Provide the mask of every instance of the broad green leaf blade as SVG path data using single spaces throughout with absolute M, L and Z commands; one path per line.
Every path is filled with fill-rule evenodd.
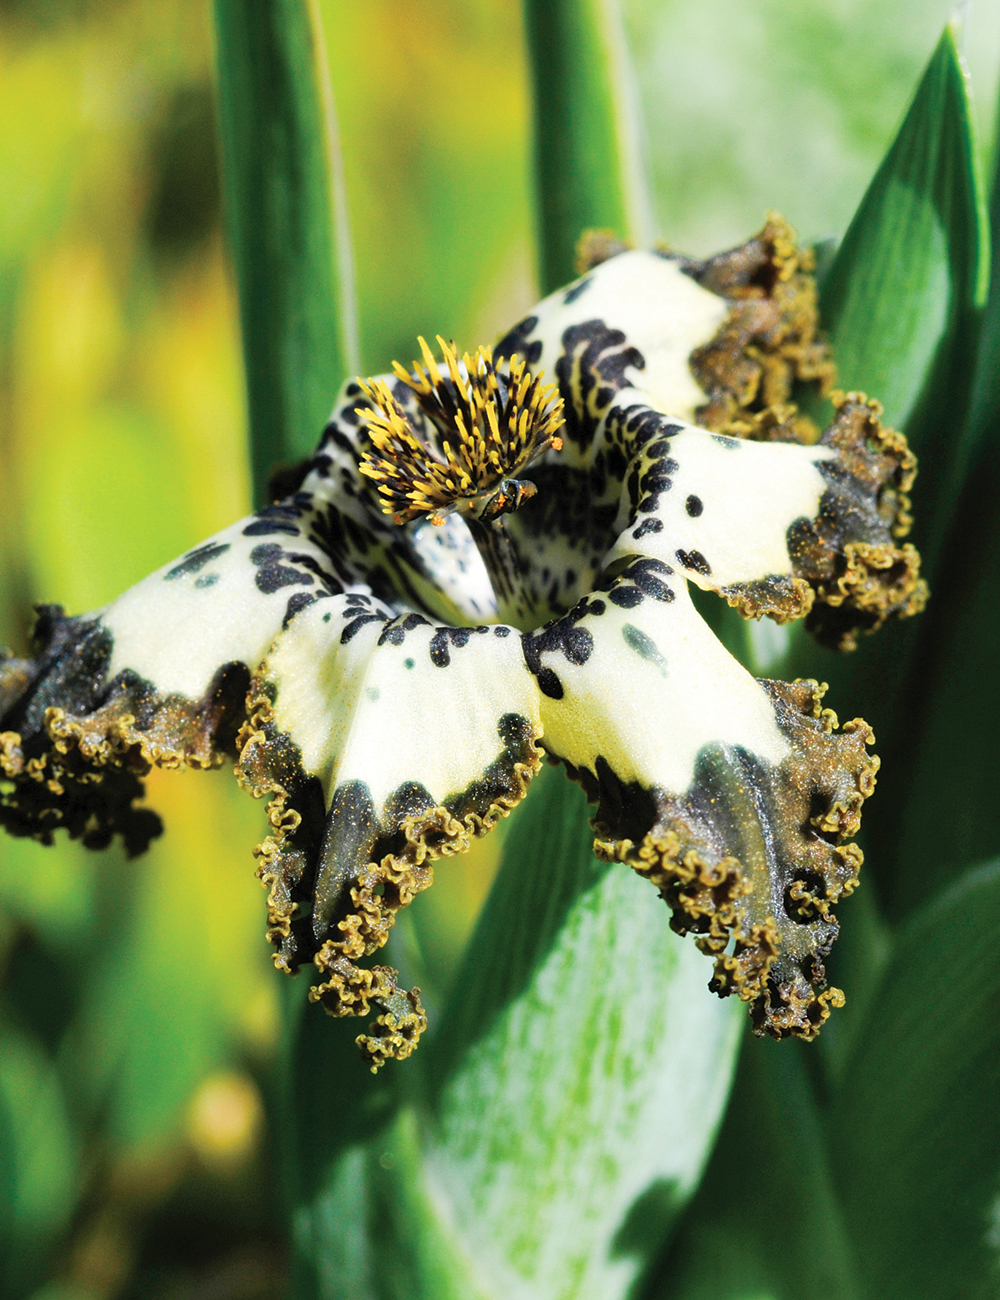
M 732 1096 L 709 1166 L 668 1254 L 662 1260 L 652 1283 L 643 1293 L 643 1300 L 833 1300 L 853 1300 L 860 1295 L 851 1251 L 831 1178 L 822 1119 L 808 1076 L 809 1056 L 817 1046 L 746 1038 Z
M 1000 922 L 1000 862 L 967 873 L 905 927 L 832 1110 L 829 1149 L 844 1215 L 871 1300 L 965 1300 L 996 1295 L 1000 1250 L 1000 1111 L 996 1103 L 1000 1079 L 1000 971 L 996 959 Z
M 915 537 L 930 559 L 939 546 L 964 465 L 960 454 L 980 320 L 989 275 L 988 227 L 971 102 L 953 26 L 947 26 L 931 59 L 901 129 L 860 205 L 821 289 L 822 319 L 834 345 L 842 388 L 863 390 L 883 402 L 887 423 L 904 428 L 921 458 Z
M 358 369 L 352 262 L 335 109 L 318 0 L 264 0 L 247 6 L 234 0 L 216 0 L 219 99 L 227 215 L 238 278 L 250 414 L 252 459 L 256 497 L 262 499 L 270 471 L 310 454 L 328 413 L 333 395 L 347 373 Z
M 425 1147 L 430 1178 L 488 1294 L 607 1299 L 625 1295 L 663 1240 L 676 1213 L 695 1187 L 728 1091 L 742 1007 L 716 1001 L 707 991 L 705 958 L 671 933 L 657 895 L 623 867 L 601 865 L 592 857 L 584 796 L 557 771 L 549 769 L 511 830 L 500 874 L 470 944 L 466 968 L 456 981 L 453 1012 L 441 1032 L 433 1064 L 432 1121 Z
M 993 805 L 997 731 L 1000 721 L 996 693 L 985 686 L 994 677 L 1000 632 L 1000 517 L 995 506 L 1000 497 L 1000 252 L 1000 165 L 994 177 L 991 206 L 994 247 L 990 294 L 984 319 L 969 427 L 972 469 L 959 502 L 944 558 L 945 582 L 940 585 L 931 613 L 934 617 L 920 677 L 919 710 L 923 723 L 920 748 L 911 769 L 898 849 L 903 872 L 897 881 L 894 908 L 900 914 L 947 884 L 954 863 L 981 861 L 1000 852 L 1000 830 Z
M 419 1091 L 422 1046 L 416 1059 L 373 1076 L 361 1060 L 353 1041 L 358 1031 L 357 1022 L 333 1022 L 304 1000 L 304 980 L 287 1006 L 289 1051 L 275 1114 L 283 1136 L 293 1247 L 291 1296 L 303 1300 L 488 1300 L 476 1289 L 465 1254 L 429 1190 L 419 1142 L 419 1125 L 408 1096 Z
M 633 83 L 627 57 L 619 0 L 527 0 L 525 11 L 533 102 L 536 196 L 539 239 L 539 278 L 544 294 L 575 278 L 575 247 L 584 229 L 612 229 L 618 236 L 648 244 L 650 237 L 647 199 L 634 124 Z

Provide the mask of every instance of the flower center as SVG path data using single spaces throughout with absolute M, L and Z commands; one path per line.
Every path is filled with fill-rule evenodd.
M 372 406 L 356 412 L 365 421 L 376 452 L 365 454 L 359 471 L 376 482 L 383 509 L 398 525 L 428 515 L 432 524 L 443 524 L 444 514 L 455 509 L 470 519 L 489 523 L 514 510 L 536 493 L 535 485 L 516 476 L 548 448 L 560 450 L 563 404 L 554 385 L 545 385 L 517 358 L 495 365 L 490 348 L 480 347 L 473 358 L 466 352 L 460 363 L 455 350 L 438 337 L 447 372 L 443 375 L 423 337 L 419 339 L 425 365 L 414 362 L 412 374 L 394 362 L 395 376 L 410 388 L 433 434 L 425 437 L 382 378 L 359 381 Z

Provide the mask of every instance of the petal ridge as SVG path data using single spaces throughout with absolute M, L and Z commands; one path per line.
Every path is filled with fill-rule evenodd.
M 606 775 L 590 793 L 601 800 L 595 819 L 595 852 L 605 860 L 625 862 L 657 888 L 671 912 L 671 928 L 681 935 L 694 934 L 699 950 L 716 958 L 710 988 L 721 997 L 735 995 L 748 1004 L 757 1036 L 814 1038 L 834 1007 L 843 1005 L 842 991 L 827 986 L 823 962 L 840 930 L 832 909 L 856 887 L 863 854 L 851 838 L 859 829 L 861 804 L 872 793 L 879 761 L 865 750 L 873 735 L 862 720 L 849 721 L 838 734 L 836 716 L 820 707 L 825 687 L 811 680 L 793 683 L 761 682 L 774 702 L 780 725 L 794 745 L 791 756 L 772 770 L 730 753 L 704 754 L 693 784 L 680 799 L 657 789 L 648 793 L 656 818 L 641 840 L 616 835 L 613 795 Z M 768 877 L 737 853 L 727 852 L 718 805 L 725 802 L 727 784 L 757 784 L 756 799 L 771 822 L 776 862 Z

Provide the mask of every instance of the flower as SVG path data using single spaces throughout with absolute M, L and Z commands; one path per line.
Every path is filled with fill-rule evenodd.
M 562 764 L 595 805 L 595 851 L 648 877 L 669 905 L 672 927 L 716 959 L 710 987 L 748 1002 L 756 1032 L 812 1038 L 843 994 L 826 986 L 822 962 L 838 932 L 832 906 L 856 886 L 862 854 L 851 841 L 877 772 L 868 725 L 857 719 L 840 730 L 817 682 L 756 681 L 723 648 L 694 609 L 687 584 L 718 593 L 747 617 L 800 618 L 822 642 L 850 650 L 859 632 L 920 609 L 926 594 L 906 532 L 915 462 L 901 435 L 881 427 L 879 406 L 859 394 L 833 394 L 836 417 L 822 436 L 790 402 L 796 384 L 830 389 L 834 362 L 817 330 L 814 281 L 787 225 L 775 215 L 748 244 L 705 261 L 625 248 L 599 232 L 581 242 L 582 278 L 544 300 L 496 346 L 461 360 L 442 340 L 443 370 L 421 339 L 423 365 L 343 387 L 315 455 L 283 480 L 276 500 L 144 580 L 100 612 L 78 617 L 40 607 L 34 659 L 0 658 L 0 819 L 11 832 L 49 841 L 58 827 L 96 848 L 118 834 L 133 855 L 161 830 L 156 816 L 137 804 L 149 765 L 211 767 L 235 756 L 237 778 L 256 797 L 269 797 L 270 834 L 257 849 L 276 966 L 290 972 L 311 961 L 321 976 L 310 995 L 334 1015 L 378 1015 L 358 1043 L 372 1066 L 411 1053 L 426 1022 L 417 992 L 400 988 L 390 967 L 360 965 L 384 944 L 397 912 L 431 883 L 434 858 L 463 851 L 519 803 L 546 755 Z

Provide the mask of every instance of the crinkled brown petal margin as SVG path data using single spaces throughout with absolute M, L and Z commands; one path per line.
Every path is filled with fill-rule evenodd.
M 815 519 L 798 519 L 788 531 L 788 549 L 794 573 L 720 588 L 720 594 L 746 618 L 767 615 L 779 623 L 805 617 L 807 627 L 822 644 L 844 651 L 855 650 L 859 632 L 874 632 L 891 616 L 906 618 L 922 611 L 928 598 L 927 584 L 920 576 L 920 555 L 911 544 L 897 544 L 911 529 L 910 494 L 918 463 L 903 434 L 881 425 L 881 405 L 860 393 L 834 393 L 835 418 L 819 442 L 837 452 L 836 459 L 817 463 L 828 484 Z
M 691 353 L 690 371 L 708 398 L 695 414 L 699 426 L 733 436 L 813 443 L 820 431 L 791 405 L 794 384 L 815 383 L 822 395 L 835 383 L 836 368 L 828 342 L 819 334 L 817 299 L 811 250 L 798 250 L 794 230 L 780 214 L 771 212 L 761 232 L 741 246 L 703 261 L 685 260 L 683 269 L 705 288 L 731 302 L 730 313 L 714 338 Z
M 203 701 L 160 695 L 154 685 L 127 671 L 105 684 L 111 637 L 96 619 L 66 618 L 59 606 L 41 606 L 34 635 L 36 656 L 33 660 L 0 659 L 0 822 L 11 833 L 49 843 L 59 828 L 92 849 L 105 848 L 118 833 L 129 856 L 140 855 L 163 829 L 158 815 L 136 805 L 145 792 L 140 779 L 153 767 L 212 769 L 223 762 L 242 712 L 248 674 L 243 664 L 222 665 Z
M 329 937 L 317 938 L 312 923 L 315 881 L 327 817 L 318 781 L 303 772 L 299 748 L 275 723 L 270 683 L 255 677 L 246 703 L 249 717 L 237 740 L 240 756 L 236 771 L 241 784 L 256 798 L 269 797 L 268 818 L 272 833 L 254 850 L 260 860 L 257 875 L 268 892 L 268 940 L 275 946 L 274 963 L 291 975 L 310 959 L 323 979 L 310 989 L 310 998 L 333 1016 L 368 1016 L 373 1006 L 381 1011 L 367 1033 L 357 1036 L 357 1045 L 374 1072 L 389 1058 L 403 1059 L 411 1054 L 427 1024 L 418 989 L 399 989 L 396 971 L 387 966 L 359 967 L 356 962 L 384 947 L 399 911 L 433 883 L 433 860 L 467 851 L 473 840 L 489 832 L 519 803 L 541 765 L 541 753 L 533 740 L 506 774 L 508 787 L 477 812 L 471 797 L 400 816 L 393 836 L 379 835 L 379 842 L 395 841 L 394 850 L 367 862 L 344 884 L 340 906 Z
M 813 681 L 786 682 L 761 682 L 772 699 L 780 727 L 792 745 L 790 757 L 771 769 L 744 753 L 705 753 L 691 788 L 680 798 L 661 790 L 639 791 L 607 783 L 607 772 L 596 786 L 590 773 L 570 772 L 600 804 L 594 821 L 596 854 L 605 860 L 625 862 L 655 886 L 671 911 L 671 928 L 680 935 L 693 934 L 701 951 L 717 958 L 710 988 L 723 998 L 734 994 L 749 1005 L 755 1034 L 812 1040 L 844 994 L 827 986 L 823 962 L 839 931 L 832 907 L 856 887 L 863 854 L 850 839 L 859 829 L 861 805 L 874 789 L 879 759 L 866 751 L 873 734 L 863 720 L 850 721 L 837 733 L 837 715 L 820 705 L 826 688 Z M 653 823 L 640 838 L 635 809 L 652 809 Z

